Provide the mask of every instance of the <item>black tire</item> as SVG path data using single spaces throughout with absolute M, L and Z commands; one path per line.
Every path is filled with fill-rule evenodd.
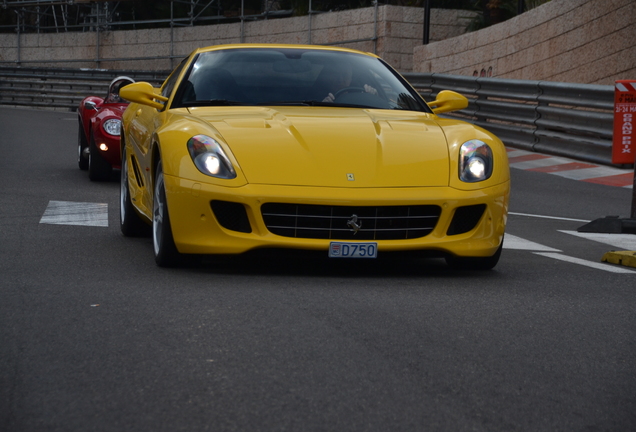
M 121 180 L 120 191 L 120 229 L 124 236 L 129 237 L 137 237 L 150 235 L 150 226 L 143 221 L 134 208 L 131 201 L 128 177 L 128 165 L 126 159 L 126 152 L 124 147 L 122 154 Z
M 85 150 L 88 148 L 88 144 L 83 128 L 81 120 L 80 119 L 78 129 L 78 165 L 80 170 L 86 171 L 88 168 L 88 158 L 85 154 Z
M 464 257 L 450 256 L 446 257 L 447 264 L 452 268 L 456 270 L 471 270 L 484 271 L 493 269 L 497 264 L 500 258 L 503 246 L 503 238 L 501 243 L 495 254 L 490 257 Z
M 112 171 L 111 165 L 100 155 L 95 143 L 93 136 L 91 135 L 89 146 L 88 169 L 89 173 L 89 177 L 91 181 L 104 181 L 109 179 Z
M 159 161 L 156 168 L 153 198 L 153 213 L 152 230 L 153 248 L 157 265 L 161 267 L 173 267 L 181 264 L 181 255 L 177 250 L 175 245 L 171 228 L 168 207 L 166 199 L 164 178 L 161 161 Z

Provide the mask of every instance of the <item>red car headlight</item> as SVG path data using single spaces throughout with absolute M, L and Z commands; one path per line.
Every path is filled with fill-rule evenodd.
M 120 136 L 121 130 L 121 120 L 119 119 L 107 119 L 102 125 L 103 130 L 108 134 L 114 136 Z

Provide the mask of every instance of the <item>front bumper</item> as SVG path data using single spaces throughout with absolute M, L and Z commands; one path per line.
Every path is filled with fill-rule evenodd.
M 273 234 L 267 229 L 261 214 L 261 206 L 266 203 L 313 204 L 317 205 L 352 206 L 438 205 L 442 210 L 434 230 L 424 237 L 398 240 L 377 240 L 378 252 L 427 250 L 459 256 L 479 257 L 492 256 L 502 242 L 506 224 L 510 185 L 509 181 L 492 187 L 473 191 L 464 191 L 448 187 L 416 188 L 332 188 L 289 186 L 253 185 L 231 188 L 202 183 L 165 175 L 166 195 L 174 241 L 179 252 L 190 254 L 238 254 L 260 248 L 280 248 L 328 251 L 330 240 L 286 237 Z M 252 232 L 241 232 L 224 228 L 218 221 L 211 207 L 213 199 L 243 204 Z M 486 209 L 475 227 L 461 234 L 449 235 L 448 231 L 457 208 L 485 203 Z
M 95 144 L 101 157 L 110 164 L 112 168 L 119 169 L 121 168 L 120 138 L 106 134 L 98 130 L 94 130 L 94 136 Z M 109 148 L 105 151 L 99 150 L 100 144 L 104 144 Z

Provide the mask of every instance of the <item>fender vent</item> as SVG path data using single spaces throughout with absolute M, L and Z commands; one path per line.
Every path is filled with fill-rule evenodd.
M 139 187 L 144 187 L 143 177 L 140 172 L 140 170 L 137 159 L 133 154 L 131 157 L 132 166 L 135 179 Z

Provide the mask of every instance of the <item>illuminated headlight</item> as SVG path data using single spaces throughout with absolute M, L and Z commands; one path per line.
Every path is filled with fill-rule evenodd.
M 459 154 L 459 176 L 461 181 L 468 182 L 479 182 L 487 179 L 492 175 L 493 163 L 492 151 L 487 144 L 479 140 L 471 140 L 466 142 L 461 146 Z
M 103 126 L 104 131 L 110 135 L 116 136 L 120 136 L 121 126 L 121 120 L 117 119 L 109 119 L 104 122 L 102 128 Z
M 187 146 L 190 155 L 196 167 L 204 174 L 215 177 L 227 179 L 231 179 L 236 177 L 236 173 L 229 159 L 217 141 L 205 135 L 197 135 L 188 140 Z

